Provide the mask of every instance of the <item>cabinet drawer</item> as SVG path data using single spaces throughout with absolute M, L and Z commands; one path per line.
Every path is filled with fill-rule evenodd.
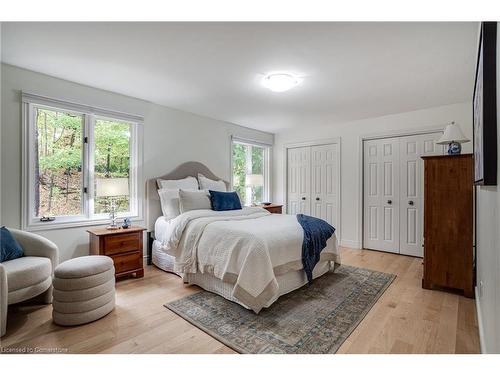
M 267 210 L 271 213 L 277 214 L 281 214 L 282 212 L 282 207 L 270 207 L 265 209 Z
M 141 250 L 140 245 L 140 239 L 139 235 L 142 235 L 142 233 L 132 233 L 128 234 L 123 234 L 108 236 L 104 237 L 104 255 L 111 255 L 136 250 Z
M 119 274 L 123 272 L 134 270 L 141 269 L 143 268 L 143 264 L 142 253 L 139 251 L 133 252 L 128 254 L 120 255 L 116 255 L 112 257 L 114 264 L 115 270 L 115 274 Z

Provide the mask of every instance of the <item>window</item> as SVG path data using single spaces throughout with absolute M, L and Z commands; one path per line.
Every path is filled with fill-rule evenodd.
M 23 224 L 25 228 L 31 229 L 81 225 L 97 221 L 107 222 L 109 216 L 110 208 L 114 203 L 118 216 L 140 219 L 142 206 L 138 198 L 139 156 L 139 130 L 140 118 L 129 118 L 125 115 L 73 104 L 42 98 L 28 94 L 23 94 L 25 125 L 24 150 L 24 181 Z M 111 183 L 115 188 L 116 195 L 97 188 L 103 185 L 103 180 L 109 188 Z
M 82 185 L 83 147 L 84 115 L 53 109 L 34 107 L 35 122 L 34 141 L 35 152 L 34 181 L 34 217 L 44 217 L 57 216 L 76 217 L 84 214 Z
M 270 146 L 252 143 L 246 141 L 233 139 L 232 144 L 232 184 L 234 189 L 239 195 L 244 205 L 248 206 L 269 200 L 269 162 Z
M 109 213 L 109 209 L 111 202 L 109 197 L 101 197 L 97 196 L 97 184 L 99 179 L 110 178 L 119 181 L 122 179 L 130 179 L 130 148 L 131 124 L 118 121 L 103 119 L 95 119 L 94 128 L 94 214 Z M 122 195 L 115 198 L 116 209 L 118 213 L 130 212 L 130 195 Z

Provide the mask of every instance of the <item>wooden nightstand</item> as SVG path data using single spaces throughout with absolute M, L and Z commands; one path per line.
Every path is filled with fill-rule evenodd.
M 113 259 L 115 270 L 115 277 L 134 275 L 138 277 L 144 277 L 143 259 L 143 231 L 146 229 L 138 226 L 132 226 L 126 229 L 109 230 L 104 227 L 98 227 L 87 229 L 90 237 L 90 255 L 106 255 Z
M 283 205 L 275 204 L 271 204 L 269 205 L 262 205 L 258 206 L 261 207 L 265 209 L 271 213 L 276 214 L 282 214 L 282 209 Z

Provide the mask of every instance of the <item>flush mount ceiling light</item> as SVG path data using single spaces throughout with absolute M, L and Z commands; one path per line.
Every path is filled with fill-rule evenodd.
M 267 75 L 263 77 L 262 81 L 262 85 L 270 90 L 274 92 L 283 92 L 289 90 L 294 87 L 300 83 L 300 78 L 288 73 L 273 73 Z

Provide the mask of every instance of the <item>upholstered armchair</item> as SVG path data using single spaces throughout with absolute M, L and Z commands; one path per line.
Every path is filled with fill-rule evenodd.
M 7 261 L 0 263 L 0 337 L 4 335 L 6 331 L 8 305 L 13 304 L 27 300 L 39 295 L 44 303 L 51 303 L 52 299 L 52 278 L 54 270 L 58 263 L 59 256 L 57 247 L 54 243 L 43 237 L 36 234 L 19 230 L 8 228 L 13 236 L 19 243 L 23 249 L 24 253 L 23 257 Z

